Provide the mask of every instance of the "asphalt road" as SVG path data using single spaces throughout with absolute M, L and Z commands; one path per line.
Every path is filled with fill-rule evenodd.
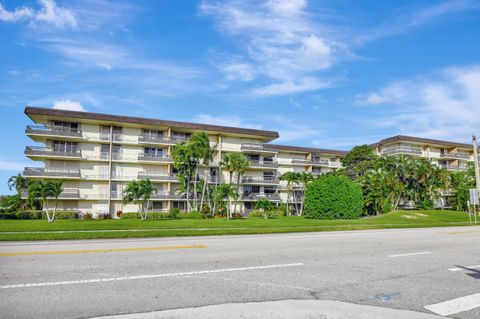
M 480 318 L 480 227 L 442 228 L 306 233 L 269 235 L 204 237 L 38 242 L 0 242 L 0 313 L 2 318 L 84 318 L 130 314 L 118 318 L 232 317 L 237 316 L 265 318 L 303 317 L 312 314 L 326 314 L 325 318 L 343 318 L 350 314 L 354 318 L 392 318 L 433 318 L 435 313 L 457 318 Z

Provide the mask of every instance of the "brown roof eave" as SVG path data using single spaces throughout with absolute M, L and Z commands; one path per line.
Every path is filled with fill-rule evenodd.
M 278 132 L 272 131 L 252 129 L 232 127 L 195 123 L 174 121 L 125 116 L 113 115 L 97 113 L 53 109 L 27 106 L 24 113 L 32 119 L 32 115 L 37 115 L 57 117 L 62 117 L 78 119 L 95 120 L 116 123 L 140 124 L 158 126 L 179 128 L 195 130 L 222 132 L 243 135 L 256 136 L 266 138 L 266 140 L 270 141 L 279 137 Z

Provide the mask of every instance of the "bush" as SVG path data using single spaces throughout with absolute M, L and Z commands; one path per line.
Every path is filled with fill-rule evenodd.
M 93 218 L 93 214 L 89 212 L 85 212 L 87 213 L 83 213 L 81 216 L 82 219 L 87 220 L 92 220 Z
M 16 219 L 16 213 L 12 212 L 3 212 L 1 213 L 0 214 L 0 220 L 3 219 Z
M 177 208 L 171 208 L 169 213 L 169 217 L 173 219 L 177 219 L 179 214 L 180 214 L 180 210 Z
M 307 218 L 326 219 L 355 219 L 361 216 L 364 204 L 363 192 L 361 186 L 350 180 L 346 177 L 332 174 L 325 174 L 318 179 L 308 184 L 305 193 L 305 215 Z
M 204 218 L 204 214 L 201 212 L 196 211 L 192 211 L 192 212 L 183 213 L 179 213 L 177 216 L 177 218 L 184 219 L 202 219 Z
M 11 213 L 15 216 L 9 216 L 13 218 L 10 219 L 46 219 L 46 213 L 43 211 L 19 211 L 15 213 Z M 79 218 L 79 216 L 77 212 L 73 211 L 57 211 L 55 214 L 55 219 L 74 219 Z M 52 215 L 52 213 L 49 214 Z
M 427 200 L 422 200 L 419 204 L 419 209 L 424 210 L 433 210 L 435 208 L 435 204 L 434 204 L 433 200 L 429 200 L 425 199 Z
M 170 218 L 169 213 L 165 212 L 149 212 L 147 215 L 147 220 L 150 219 L 166 219 Z M 123 213 L 121 218 L 124 219 L 138 219 L 140 218 L 140 214 L 135 212 L 130 212 L 132 213 Z
M 282 210 L 266 211 L 257 210 L 253 210 L 249 213 L 248 217 L 251 218 L 265 218 L 265 216 L 269 219 L 274 218 L 281 217 L 279 216 L 284 216 L 285 214 Z
M 242 219 L 243 217 L 243 215 L 237 212 L 235 213 L 233 213 L 231 217 L 233 219 Z

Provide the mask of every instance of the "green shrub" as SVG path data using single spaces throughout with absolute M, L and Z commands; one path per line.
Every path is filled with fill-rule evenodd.
M 204 214 L 201 212 L 195 211 L 191 211 L 193 212 L 179 213 L 177 216 L 177 218 L 184 219 L 202 219 L 204 218 Z
M 434 204 L 433 200 L 431 200 L 425 199 L 427 200 L 422 200 L 419 204 L 419 209 L 424 210 L 433 210 L 435 208 L 435 204 Z
M 170 214 L 167 212 L 149 212 L 147 215 L 147 220 L 150 219 L 168 219 Z M 123 219 L 138 219 L 140 218 L 140 214 L 135 212 L 131 212 L 127 213 L 123 213 L 121 217 Z
M 173 219 L 175 219 L 179 218 L 178 215 L 180 214 L 180 210 L 177 208 L 171 208 L 169 212 L 169 217 Z
M 3 219 L 16 219 L 16 213 L 12 212 L 3 212 L 1 213 L 0 214 L 0 220 Z
M 266 211 L 256 210 L 252 210 L 248 215 L 249 218 L 265 218 L 265 216 L 270 219 L 272 218 L 276 218 L 282 216 L 286 215 L 285 214 L 282 210 Z
M 361 186 L 344 176 L 329 174 L 325 174 L 318 179 L 308 184 L 305 194 L 305 215 L 307 218 L 326 219 L 352 219 L 361 217 L 364 204 L 363 192 Z
M 15 213 L 12 213 L 15 215 L 14 219 L 46 219 L 46 213 L 43 211 L 19 211 Z M 73 211 L 57 211 L 55 214 L 55 219 L 74 219 L 79 218 L 79 216 L 77 212 Z M 52 212 L 49 214 L 51 215 L 54 213 Z

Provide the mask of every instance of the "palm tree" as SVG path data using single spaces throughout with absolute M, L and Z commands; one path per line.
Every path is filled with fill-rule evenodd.
M 199 132 L 192 135 L 189 141 L 189 144 L 194 150 L 195 155 L 201 160 L 204 167 L 204 183 L 203 183 L 201 199 L 200 204 L 200 208 L 202 210 L 205 199 L 205 194 L 206 194 L 209 175 L 209 163 L 213 160 L 213 156 L 215 151 L 215 148 L 210 147 L 210 142 L 207 133 L 203 132 Z
M 313 180 L 313 178 L 312 174 L 304 172 L 300 172 L 302 173 L 297 174 L 297 181 L 301 183 L 302 183 L 303 186 L 301 192 L 302 192 L 301 199 L 299 215 L 301 216 L 303 213 L 304 204 L 305 200 L 305 190 L 307 186 L 307 184 Z
M 225 183 L 223 183 L 218 185 L 212 190 L 214 201 L 216 207 L 220 207 L 224 206 L 226 201 L 228 201 L 227 206 L 227 217 L 228 219 L 230 214 L 231 200 L 234 199 L 238 198 L 238 194 L 233 184 Z
M 243 153 L 230 153 L 225 155 L 225 157 L 221 164 L 222 168 L 229 172 L 229 180 L 231 185 L 232 181 L 233 173 L 236 173 L 236 190 L 238 195 L 239 191 L 241 177 L 250 164 L 246 157 Z M 235 201 L 233 211 L 236 212 L 237 201 Z M 230 216 L 226 217 L 229 218 Z
M 127 204 L 132 202 L 140 207 L 138 211 L 142 220 L 146 220 L 151 197 L 152 194 L 158 192 L 153 186 L 150 180 L 146 179 L 146 180 L 134 181 L 129 182 L 125 189 L 123 193 L 123 203 Z
M 28 198 L 30 202 L 32 202 L 40 199 L 42 201 L 42 205 L 46 212 L 47 222 L 54 222 L 58 199 L 63 190 L 63 180 L 58 181 L 39 181 L 29 184 L 28 189 Z M 54 209 L 51 217 L 50 214 L 48 204 L 48 198 L 54 198 Z
M 171 154 L 174 162 L 173 165 L 178 171 L 177 177 L 180 182 L 185 190 L 187 205 L 187 211 L 191 211 L 190 194 L 191 193 L 190 188 L 193 176 L 196 170 L 197 164 L 192 155 L 192 150 L 187 143 L 183 142 L 173 145 Z
M 290 204 L 289 206 L 291 194 L 292 195 L 293 193 L 294 200 L 295 202 L 295 195 L 293 192 L 293 184 L 297 182 L 298 178 L 298 173 L 294 172 L 287 172 L 283 174 L 282 174 L 279 180 L 283 180 L 287 182 L 287 215 L 291 215 L 290 210 Z
M 16 174 L 18 175 L 11 176 L 8 181 L 8 186 L 10 190 L 14 189 L 18 192 L 16 193 L 21 193 L 22 191 L 23 190 L 27 188 L 27 182 L 26 178 L 23 177 L 22 174 Z

